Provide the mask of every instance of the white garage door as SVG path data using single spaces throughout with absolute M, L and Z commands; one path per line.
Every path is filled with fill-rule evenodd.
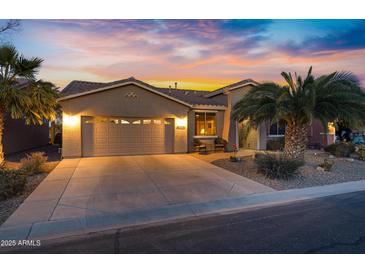
M 83 156 L 97 156 L 120 155 L 156 154 L 173 153 L 173 119 L 153 118 L 147 118 L 95 117 L 82 117 L 82 142 Z

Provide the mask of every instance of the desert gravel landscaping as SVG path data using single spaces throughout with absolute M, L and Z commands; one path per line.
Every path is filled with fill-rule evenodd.
M 226 155 L 220 159 L 211 160 L 212 164 L 213 164 L 245 177 L 249 178 L 255 181 L 278 190 L 283 190 L 287 189 L 300 188 L 332 184 L 365 179 L 365 162 L 348 158 L 330 158 L 336 163 L 330 172 L 321 170 L 317 170 L 318 165 L 324 161 L 324 159 L 330 157 L 328 153 L 321 151 L 307 151 L 305 157 L 305 165 L 299 168 L 299 172 L 294 178 L 287 180 L 270 179 L 261 174 L 257 173 L 255 164 L 253 158 L 253 154 L 248 156 L 241 156 L 242 162 L 231 162 L 229 159 L 229 155 Z
M 21 205 L 24 201 L 37 187 L 43 180 L 57 165 L 59 163 L 60 157 L 58 153 L 58 148 L 54 146 L 48 146 L 40 148 L 33 149 L 10 155 L 11 156 L 6 157 L 5 167 L 9 169 L 19 169 L 21 164 L 20 165 L 20 160 L 25 157 L 27 153 L 38 151 L 42 151 L 47 153 L 48 158 L 48 162 L 45 163 L 42 168 L 43 172 L 39 174 L 32 175 L 27 177 L 27 183 L 24 189 L 20 194 L 15 197 L 0 201 L 0 225 L 5 222 L 10 215 Z
M 7 218 L 11 215 L 36 188 L 48 174 L 47 173 L 43 173 L 43 174 L 34 175 L 27 178 L 27 183 L 24 190 L 22 194 L 16 197 L 11 198 L 3 201 L 0 201 L 0 225 L 5 222 Z
M 0 202 L 0 225 L 5 222 L 10 215 L 21 205 L 24 201 L 37 187 L 43 180 L 57 165 L 60 161 L 54 161 L 46 163 L 44 169 L 44 173 L 34 175 L 27 177 L 27 184 L 26 184 L 23 192 L 19 195 L 15 197 L 1 201 Z M 18 168 L 19 163 L 15 162 L 7 162 L 7 168 Z

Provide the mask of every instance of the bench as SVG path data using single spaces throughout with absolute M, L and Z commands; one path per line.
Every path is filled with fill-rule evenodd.
M 215 139 L 214 142 L 214 149 L 215 151 L 220 150 L 224 151 L 227 144 L 227 141 L 224 139 L 220 137 L 219 137 Z
M 199 152 L 200 153 L 205 152 L 203 153 L 207 153 L 207 145 L 203 143 L 198 139 L 194 139 L 193 142 L 194 150 Z
M 201 153 L 208 153 L 208 151 L 224 151 L 227 144 L 227 141 L 219 137 L 218 136 L 212 143 L 204 143 L 199 139 L 194 139 L 193 142 L 194 150 Z

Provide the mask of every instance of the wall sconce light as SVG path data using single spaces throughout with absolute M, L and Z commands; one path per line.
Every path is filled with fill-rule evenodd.
M 328 133 L 331 134 L 335 134 L 336 129 L 334 123 L 333 122 L 329 122 L 328 125 Z
M 187 125 L 187 118 L 185 117 L 183 118 L 176 118 L 175 123 L 176 121 L 176 128 L 179 129 L 185 129 Z
M 78 116 L 73 116 L 65 114 L 63 116 L 63 124 L 67 126 L 76 126 L 78 123 Z

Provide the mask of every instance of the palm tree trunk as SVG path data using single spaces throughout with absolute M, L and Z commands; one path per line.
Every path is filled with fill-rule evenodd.
M 0 164 L 1 166 L 4 162 L 4 158 L 3 145 L 3 137 L 4 121 L 5 117 L 4 112 L 1 108 L 0 111 Z
M 308 135 L 308 128 L 306 124 L 304 125 L 297 125 L 291 124 L 286 127 L 285 132 L 285 138 L 284 155 L 289 159 L 304 161 L 304 154 L 306 149 L 308 138 L 307 133 Z
M 55 137 L 55 121 L 51 121 L 50 136 L 50 142 L 53 146 L 54 145 Z

